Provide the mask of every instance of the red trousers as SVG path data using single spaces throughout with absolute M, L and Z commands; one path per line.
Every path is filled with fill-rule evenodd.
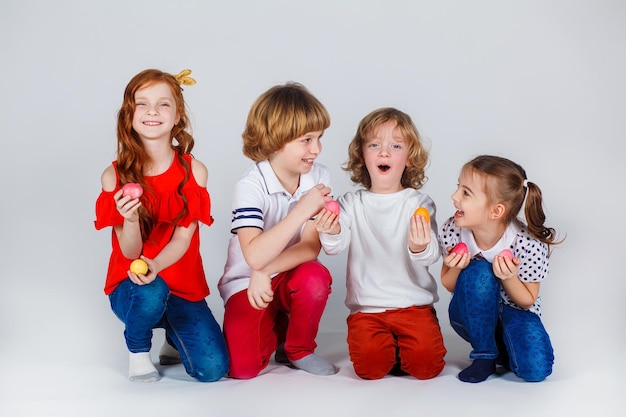
M 348 335 L 347 339 L 350 357 L 356 374 L 362 379 L 380 379 L 398 367 L 402 372 L 409 374 L 419 379 L 428 379 L 437 376 L 443 369 L 445 364 L 444 357 L 447 352 L 444 346 L 443 339 L 435 310 L 432 306 L 416 306 L 412 307 L 376 313 L 354 313 L 347 318 L 348 330 Z
M 298 360 L 313 353 L 317 346 L 315 340 L 322 315 L 331 291 L 332 277 L 327 268 L 316 260 L 302 264 L 290 271 L 280 273 L 272 279 L 273 301 L 263 310 L 254 309 L 249 303 L 246 290 L 240 291 L 229 298 L 225 306 L 224 321 L 223 325 L 225 337 L 230 356 L 230 366 L 229 375 L 234 378 L 246 379 L 255 377 L 267 366 L 272 354 L 280 343 L 284 342 L 286 355 L 291 360 Z

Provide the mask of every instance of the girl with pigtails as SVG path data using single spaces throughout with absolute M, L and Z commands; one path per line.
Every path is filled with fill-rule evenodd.
M 188 132 L 189 124 L 181 85 L 191 85 L 195 83 L 187 69 L 176 76 L 150 68 L 134 76 L 126 87 L 117 122 L 117 159 L 104 170 L 101 178 L 102 190 L 96 202 L 96 229 L 112 227 L 112 248 L 104 291 L 108 295 L 113 312 L 125 325 L 124 335 L 129 353 L 129 380 L 139 382 L 154 382 L 161 377 L 150 357 L 153 328 L 165 328 L 166 340 L 159 353 L 160 365 L 183 363 L 188 374 L 198 380 L 205 382 L 219 380 L 227 373 L 229 362 L 226 346 L 221 330 L 205 300 L 209 293 L 200 253 L 199 224 L 212 225 L 210 197 L 206 187 L 208 178 L 207 168 L 191 155 L 195 138 Z M 138 184 L 144 192 L 140 195 L 127 195 L 122 188 L 129 183 Z M 130 263 L 137 258 L 146 263 L 148 270 L 136 271 Z
M 452 295 L 448 311 L 452 328 L 473 347 L 469 357 L 474 362 L 459 373 L 459 380 L 476 384 L 485 380 L 496 371 L 496 365 L 501 365 L 526 381 L 541 381 L 551 374 L 554 358 L 551 342 L 541 320 L 540 284 L 548 274 L 550 246 L 557 243 L 554 229 L 544 225 L 545 217 L 541 190 L 536 184 L 528 180 L 524 169 L 515 162 L 498 156 L 481 155 L 466 163 L 461 170 L 457 190 L 451 195 L 456 211 L 441 227 L 438 238 L 444 254 L 441 275 L 442 284 Z M 517 218 L 523 208 L 526 223 Z

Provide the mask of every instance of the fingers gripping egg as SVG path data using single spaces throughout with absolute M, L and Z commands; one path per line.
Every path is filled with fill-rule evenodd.
M 148 268 L 149 269 L 147 264 L 144 260 L 140 259 L 135 259 L 130 265 L 130 271 L 136 274 L 144 275 L 148 272 Z
M 462 242 L 459 242 L 451 251 L 451 253 L 456 253 L 462 255 L 468 252 L 468 249 L 466 244 Z
M 340 206 L 338 202 L 334 200 L 330 200 L 325 204 L 324 209 L 333 213 L 338 216 L 340 213 Z
M 139 184 L 133 183 L 126 183 L 122 188 L 122 196 L 129 196 L 133 199 L 135 199 L 139 198 L 143 194 L 143 190 L 142 188 Z
M 430 222 L 430 215 L 428 211 L 425 207 L 420 207 L 416 209 L 413 215 L 418 215 L 424 217 L 427 222 Z

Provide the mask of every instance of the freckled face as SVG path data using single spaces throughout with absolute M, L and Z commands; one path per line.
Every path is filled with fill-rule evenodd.
M 178 121 L 175 100 L 168 86 L 164 83 L 158 83 L 138 90 L 135 94 L 135 109 L 133 117 L 133 128 L 139 135 L 142 140 L 160 139 L 164 139 L 170 140 L 170 136 L 172 129 Z

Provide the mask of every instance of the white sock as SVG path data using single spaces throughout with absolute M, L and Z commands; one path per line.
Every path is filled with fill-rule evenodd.
M 178 364 L 182 362 L 178 350 L 174 347 L 168 343 L 167 339 L 166 339 L 160 349 L 159 355 L 159 359 L 160 365 L 171 365 Z
M 135 353 L 129 352 L 129 379 L 134 382 L 154 382 L 159 380 L 162 378 L 152 362 L 149 352 L 145 352 Z

